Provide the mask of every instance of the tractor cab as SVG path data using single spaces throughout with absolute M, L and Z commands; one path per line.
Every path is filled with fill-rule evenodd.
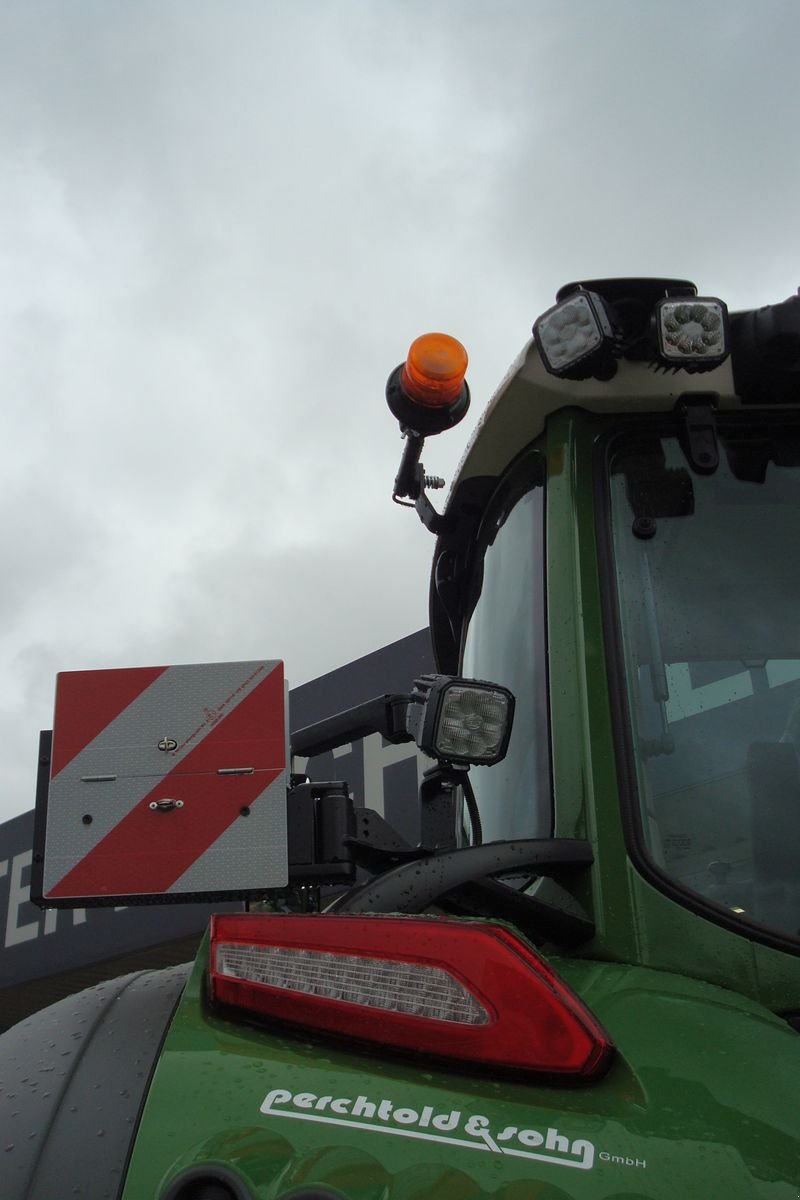
M 442 668 L 498 681 L 514 692 L 515 726 L 502 764 L 469 772 L 482 838 L 587 836 L 596 854 L 592 883 L 576 886 L 596 925 L 592 952 L 664 967 L 680 959 L 684 971 L 731 985 L 738 969 L 712 946 L 749 944 L 755 964 L 775 963 L 766 946 L 794 956 L 800 948 L 800 633 L 792 615 L 800 577 L 800 431 L 800 299 L 732 317 L 717 298 L 699 298 L 686 280 L 612 280 L 569 285 L 534 326 L 534 337 L 493 399 L 462 462 L 445 513 L 433 519 L 417 498 L 422 517 L 439 533 L 431 582 L 431 623 Z M 781 1001 L 788 1011 L 799 1007 L 794 984 Z M 682 932 L 665 940 L 662 922 L 673 920 Z

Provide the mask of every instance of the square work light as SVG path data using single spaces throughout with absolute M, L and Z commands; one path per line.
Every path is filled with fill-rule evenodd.
M 424 753 L 439 760 L 459 765 L 490 765 L 500 761 L 506 754 L 513 720 L 514 698 L 509 690 L 497 684 L 442 675 L 427 675 L 416 680 L 406 716 L 406 727 Z

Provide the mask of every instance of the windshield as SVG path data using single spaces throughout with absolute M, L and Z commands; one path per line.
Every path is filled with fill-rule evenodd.
M 492 767 L 472 767 L 470 775 L 479 808 L 484 842 L 550 835 L 552 827 L 544 639 L 544 497 L 542 461 L 538 455 L 528 455 L 511 473 L 495 494 L 482 523 L 472 565 L 472 607 L 463 644 L 462 675 L 498 683 L 512 690 L 516 703 L 512 734 L 506 759 Z
M 708 476 L 692 474 L 676 439 L 631 435 L 616 444 L 611 463 L 611 502 L 614 551 L 633 750 L 638 781 L 640 825 L 648 858 L 671 880 L 738 916 L 790 936 L 800 934 L 800 536 L 800 434 L 783 430 L 765 436 L 762 425 L 758 438 L 736 430 L 721 438 L 719 470 Z

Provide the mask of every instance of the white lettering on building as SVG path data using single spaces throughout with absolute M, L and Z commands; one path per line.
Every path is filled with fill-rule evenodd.
M 30 884 L 23 879 L 23 873 L 30 868 L 32 861 L 32 850 L 26 850 L 12 857 L 11 866 L 4 946 L 8 949 L 35 939 L 41 935 L 48 935 L 57 932 L 58 910 L 50 909 L 40 915 L 33 921 L 22 920 L 22 907 L 30 902 Z M 86 922 L 86 910 L 82 908 L 74 908 L 72 912 L 72 922 L 75 926 Z M 0 860 L 0 877 L 7 875 L 9 860 Z

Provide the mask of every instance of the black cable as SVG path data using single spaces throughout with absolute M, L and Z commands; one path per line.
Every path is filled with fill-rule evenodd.
M 464 772 L 460 781 L 464 795 L 467 809 L 470 818 L 472 837 L 472 845 L 477 846 L 482 845 L 483 837 L 481 820 L 475 795 L 468 773 Z

